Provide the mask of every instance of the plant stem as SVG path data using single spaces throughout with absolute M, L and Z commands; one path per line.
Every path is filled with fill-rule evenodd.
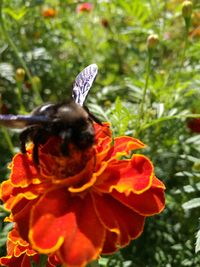
M 25 112 L 25 108 L 22 101 L 22 82 L 17 82 L 18 95 L 17 93 L 18 97 L 18 100 L 20 108 L 20 115 L 21 113 L 24 114 Z
M 182 52 L 180 60 L 180 65 L 178 70 L 176 74 L 175 85 L 176 85 L 179 75 L 182 69 L 184 64 L 185 56 L 189 41 L 188 37 L 189 29 L 189 24 L 186 23 L 185 28 L 184 44 L 183 52 Z
M 14 148 L 10 137 L 6 128 L 4 127 L 0 128 L 2 129 L 2 132 L 6 141 L 8 145 L 8 147 L 11 153 L 14 154 Z
M 142 127 L 141 126 L 142 123 L 141 123 L 144 116 L 144 105 L 147 92 L 149 79 L 150 75 L 150 70 L 152 55 L 152 51 L 150 50 L 148 50 L 148 57 L 146 71 L 146 76 L 144 88 L 142 93 L 142 97 L 141 102 L 139 107 L 138 118 L 136 130 L 136 136 L 138 136 L 140 132 Z
M 47 263 L 47 260 L 48 256 L 46 255 L 40 254 L 40 261 L 38 265 L 38 267 L 45 267 Z
M 2 12 L 3 0 L 0 0 L 0 26 L 3 34 L 8 43 L 13 50 L 20 63 L 24 69 L 31 83 L 34 93 L 34 100 L 37 105 L 42 103 L 42 100 L 38 89 L 32 81 L 32 76 L 25 62 L 21 56 L 20 55 L 18 49 L 10 37 L 8 33 L 3 19 Z

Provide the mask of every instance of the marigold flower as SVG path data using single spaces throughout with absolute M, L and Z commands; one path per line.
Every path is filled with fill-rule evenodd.
M 11 170 L 10 179 L 4 182 L 1 187 L 1 197 L 5 204 L 5 208 L 11 211 L 11 216 L 6 219 L 16 222 L 21 237 L 29 243 L 40 254 L 55 254 L 63 264 L 69 267 L 85 266 L 89 262 L 97 258 L 101 254 L 110 254 L 127 245 L 132 239 L 136 239 L 143 231 L 145 218 L 161 212 L 164 208 L 165 202 L 164 191 L 165 187 L 163 183 L 155 177 L 153 164 L 146 156 L 139 154 L 134 154 L 129 158 L 132 150 L 140 149 L 144 147 L 143 143 L 137 139 L 125 136 L 112 139 L 109 125 L 105 123 L 101 126 L 94 123 L 95 133 L 95 146 L 82 152 L 73 146 L 69 146 L 69 156 L 63 156 L 60 151 L 60 138 L 51 137 L 44 145 L 39 147 L 40 166 L 35 166 L 32 157 L 32 145 L 28 149 L 26 155 L 19 153 L 14 157 L 10 166 Z
M 46 18 L 54 18 L 55 17 L 57 13 L 55 9 L 53 8 L 47 8 L 42 11 L 42 16 Z
M 88 12 L 92 11 L 93 6 L 92 5 L 91 3 L 85 2 L 87 3 L 83 3 L 77 6 L 77 10 L 76 8 L 77 13 Z

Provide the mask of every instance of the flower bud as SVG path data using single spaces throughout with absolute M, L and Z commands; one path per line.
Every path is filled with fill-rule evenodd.
M 186 18 L 190 18 L 192 14 L 192 10 L 193 6 L 192 2 L 188 0 L 187 0 L 183 2 L 182 7 L 182 15 L 186 20 Z
M 15 78 L 17 82 L 23 82 L 25 77 L 25 70 L 22 68 L 18 68 L 15 73 Z
M 148 36 L 147 41 L 147 46 L 149 50 L 150 48 L 150 50 L 155 48 L 157 45 L 159 41 L 158 35 L 156 34 L 152 34 Z
M 32 79 L 32 84 L 39 89 L 41 88 L 41 79 L 37 76 L 33 76 Z
M 196 171 L 200 171 L 200 162 L 195 162 L 193 165 L 193 170 Z

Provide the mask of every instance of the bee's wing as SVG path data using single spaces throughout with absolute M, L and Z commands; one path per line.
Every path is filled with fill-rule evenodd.
M 98 72 L 98 68 L 96 64 L 91 64 L 81 71 L 76 78 L 74 83 L 72 92 L 72 96 L 76 103 L 80 104 L 82 106 L 91 87 L 95 79 Z
M 47 122 L 50 120 L 46 117 L 44 116 L 40 116 L 22 115 L 15 115 L 11 114 L 5 115 L 0 114 L 0 125 L 5 126 L 10 128 L 21 129 L 27 126 L 28 125 L 41 123 Z

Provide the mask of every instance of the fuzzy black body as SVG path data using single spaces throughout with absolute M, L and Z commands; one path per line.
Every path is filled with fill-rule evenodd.
M 68 147 L 70 143 L 74 144 L 78 149 L 83 150 L 92 146 L 94 142 L 94 134 L 93 121 L 102 124 L 95 116 L 91 114 L 87 108 L 83 106 L 84 102 L 91 87 L 96 77 L 98 70 L 97 64 L 91 64 L 79 73 L 75 80 L 72 91 L 72 99 L 62 103 L 54 104 L 50 103 L 42 105 L 33 110 L 30 115 L 14 115 L 10 114 L 6 115 L 0 115 L 0 124 L 10 128 L 14 128 L 23 129 L 20 135 L 21 147 L 22 153 L 26 153 L 26 144 L 28 140 L 32 140 L 34 144 L 33 151 L 33 158 L 35 163 L 39 164 L 38 151 L 38 147 L 46 142 L 50 136 L 59 136 L 62 140 L 61 149 L 62 154 L 70 157 Z
M 101 122 L 93 116 L 88 110 L 89 109 L 83 107 L 71 100 L 67 102 L 59 104 L 45 104 L 37 108 L 31 113 L 30 117 L 35 118 L 45 118 L 46 120 L 36 122 L 28 122 L 27 125 L 20 135 L 21 146 L 21 150 L 24 154 L 26 151 L 25 147 L 26 143 L 29 139 L 33 141 L 34 145 L 33 155 L 35 163 L 38 164 L 38 145 L 45 143 L 50 136 L 59 136 L 62 140 L 61 150 L 64 155 L 68 156 L 68 145 L 71 143 L 75 145 L 78 149 L 83 150 L 93 145 L 94 141 L 94 135 L 93 120 L 99 123 Z

